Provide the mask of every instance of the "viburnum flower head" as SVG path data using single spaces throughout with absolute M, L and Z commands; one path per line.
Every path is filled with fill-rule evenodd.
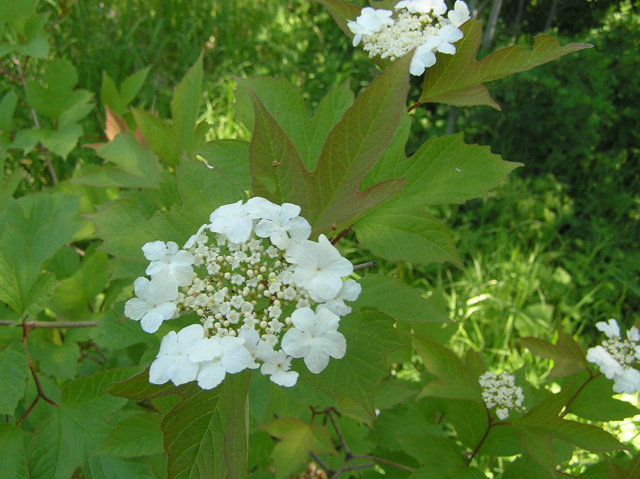
M 184 313 L 194 313 L 200 322 L 166 335 L 150 371 L 150 381 L 156 385 L 171 381 L 177 385 L 196 380 L 202 389 L 212 389 L 221 384 L 227 374 L 235 374 L 246 369 L 258 369 L 278 386 L 291 387 L 297 382 L 298 372 L 291 369 L 292 357 L 302 358 L 312 373 L 322 372 L 331 358 L 341 359 L 346 351 L 345 337 L 337 331 L 341 317 L 352 311 L 345 302 L 357 300 L 362 287 L 352 279 L 342 280 L 353 272 L 353 267 L 322 234 L 317 242 L 310 241 L 311 227 L 301 215 L 301 207 L 291 204 L 277 205 L 259 196 L 248 200 L 220 206 L 210 216 L 210 223 L 202 225 L 181 249 L 173 242 L 154 241 L 143 246 L 143 252 L 150 263 L 146 271 L 152 279 L 138 278 L 134 284 L 136 297 L 125 303 L 125 316 L 141 322 L 143 330 L 154 334 L 165 320 L 176 318 Z
M 521 387 L 515 385 L 515 377 L 505 372 L 498 375 L 492 372 L 486 372 L 479 377 L 479 384 L 483 387 L 482 396 L 486 406 L 489 409 L 496 408 L 496 416 L 501 420 L 506 420 L 511 409 L 519 411 L 524 411 L 522 404 L 524 400 L 524 395 Z
M 124 314 L 129 318 L 141 322 L 141 326 L 144 331 L 150 333 L 156 332 L 159 328 L 163 321 L 171 319 L 176 312 L 176 304 L 172 302 L 178 295 L 177 282 L 173 278 L 165 276 L 153 278 L 150 282 L 147 278 L 141 277 L 136 279 L 134 283 L 134 288 L 137 298 L 132 298 L 125 303 Z
M 432 13 L 436 15 L 441 15 L 445 13 L 448 8 L 443 0 L 402 0 L 396 4 L 394 8 L 397 10 L 404 8 L 411 13 L 425 14 Z
M 596 323 L 596 328 L 604 333 L 607 338 L 602 344 L 589 349 L 586 357 L 587 361 L 596 364 L 607 378 L 614 381 L 613 391 L 619 393 L 624 392 L 630 394 L 636 391 L 640 391 L 640 372 L 633 367 L 640 359 L 640 331 L 635 327 L 628 329 L 626 339 L 622 339 L 619 325 L 615 319 L 610 320 Z
M 436 52 L 452 55 L 456 53 L 456 48 L 453 44 L 463 38 L 463 32 L 457 28 L 470 18 L 468 8 L 462 0 L 457 0 L 453 9 L 445 16 L 447 8 L 443 0 L 402 0 L 395 5 L 395 13 L 385 10 L 362 9 L 361 14 L 355 21 L 349 21 L 348 26 L 354 35 L 354 46 L 363 43 L 363 49 L 368 52 L 371 58 L 377 57 L 394 61 L 415 49 L 410 68 L 410 74 L 417 76 L 422 75 L 426 69 L 437 62 Z

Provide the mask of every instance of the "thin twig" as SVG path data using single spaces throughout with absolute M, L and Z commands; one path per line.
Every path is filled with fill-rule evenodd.
M 53 24 L 48 27 L 47 32 L 48 33 L 58 24 L 64 19 L 71 10 L 72 6 L 70 6 L 65 9 L 63 9 L 61 13 L 54 22 Z
M 81 356 L 83 357 L 91 360 L 102 366 L 105 364 L 103 361 L 96 358 L 89 354 L 85 351 L 81 351 Z
M 97 321 L 57 321 L 53 322 L 43 321 L 30 321 L 23 323 L 19 321 L 4 320 L 0 320 L 0 326 L 11 326 L 15 324 L 22 324 L 29 329 L 44 328 L 72 328 L 93 327 L 97 327 Z
M 374 267 L 377 266 L 377 262 L 375 261 L 370 261 L 372 262 L 363 263 L 358 265 L 354 265 L 353 268 L 354 271 L 370 267 Z
M 351 459 L 352 455 L 341 433 L 341 431 L 336 421 L 331 412 L 331 408 L 327 408 L 325 411 L 329 418 L 332 423 L 338 437 L 345 453 L 346 458 L 345 460 L 347 461 Z
M 100 356 L 104 359 L 105 363 L 109 361 L 108 357 L 104 354 L 98 346 L 98 345 L 92 342 L 91 341 L 91 345 Z
M 390 465 L 397 468 L 410 472 L 415 472 L 415 469 L 388 460 L 373 456 L 367 455 L 359 455 L 355 454 L 351 457 L 361 459 L 367 459 L 384 464 Z
M 315 453 L 311 452 L 310 451 L 310 456 L 317 462 L 320 467 L 324 470 L 327 477 L 332 477 L 334 472 L 334 471 L 327 466 Z
M 46 159 L 48 168 L 54 185 L 58 185 L 58 181 L 48 150 L 40 143 L 41 147 Z M 20 58 L 18 57 L 16 64 L 18 72 L 24 90 L 26 93 L 26 83 L 21 67 L 20 62 Z M 37 129 L 41 129 L 35 109 L 31 108 L 31 112 L 34 124 Z
M 375 466 L 375 463 L 365 463 L 367 464 L 355 465 L 354 465 L 350 467 L 343 470 L 343 472 L 348 471 L 356 470 L 373 467 Z

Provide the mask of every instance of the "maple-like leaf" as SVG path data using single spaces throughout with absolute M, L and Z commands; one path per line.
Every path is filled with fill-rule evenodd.
M 469 20 L 460 27 L 464 36 L 456 45 L 455 55 L 437 54 L 437 63 L 426 71 L 420 103 L 434 102 L 460 106 L 487 105 L 499 110 L 499 106 L 491 97 L 488 91 L 481 83 L 498 79 L 516 73 L 526 71 L 570 53 L 592 47 L 588 44 L 572 43 L 561 47 L 556 39 L 548 35 L 542 35 L 534 37 L 534 44 L 530 52 L 525 52 L 518 46 L 514 45 L 497 51 L 480 61 L 475 60 L 480 45 L 482 36 L 482 26 L 480 21 Z
M 254 107 L 254 131 L 249 150 L 249 163 L 252 179 L 252 192 L 254 196 L 262 196 L 276 203 L 290 202 L 301 206 L 303 215 L 312 226 L 314 236 L 324 233 L 330 235 L 347 227 L 368 212 L 402 190 L 406 180 L 397 178 L 390 178 L 359 191 L 363 179 L 381 157 L 393 138 L 406 106 L 410 59 L 407 55 L 374 80 L 368 89 L 364 91 L 329 132 L 323 145 L 315 170 L 311 172 L 304 166 L 299 152 L 285 129 L 282 119 L 278 122 L 269 111 L 257 93 L 248 88 Z

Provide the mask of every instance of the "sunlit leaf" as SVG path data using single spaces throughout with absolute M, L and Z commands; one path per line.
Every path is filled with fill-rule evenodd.
M 469 20 L 460 27 L 465 36 L 455 44 L 457 50 L 455 55 L 437 54 L 436 64 L 426 70 L 422 93 L 419 100 L 421 103 L 436 102 L 459 106 L 487 105 L 499 110 L 500 108 L 490 96 L 488 91 L 481 83 L 498 79 L 519 72 L 526 71 L 570 53 L 592 47 L 587 44 L 571 43 L 561 48 L 556 39 L 547 35 L 541 35 L 534 38 L 534 45 L 530 52 L 525 52 L 518 46 L 511 46 L 497 51 L 478 62 L 475 58 L 481 42 L 482 30 L 481 21 Z

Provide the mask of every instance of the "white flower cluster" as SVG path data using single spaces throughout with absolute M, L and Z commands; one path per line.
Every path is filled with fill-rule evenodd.
M 389 58 L 392 62 L 416 48 L 410 67 L 411 75 L 420 76 L 428 68 L 436 63 L 435 52 L 455 55 L 456 47 L 452 44 L 463 38 L 463 32 L 457 28 L 471 18 L 466 2 L 459 0 L 455 1 L 454 9 L 448 12 L 444 0 L 402 0 L 395 5 L 396 14 L 390 10 L 363 8 L 356 21 L 348 21 L 348 27 L 354 35 L 353 45 L 357 46 L 362 40 L 364 50 L 368 52 L 370 57 Z
M 479 382 L 483 389 L 482 396 L 487 408 L 490 409 L 496 406 L 496 415 L 501 420 L 507 420 L 511 408 L 520 411 L 525 410 L 522 406 L 524 398 L 523 392 L 521 386 L 515 386 L 515 377 L 503 371 L 498 377 L 495 373 L 487 372 L 479 377 Z
M 346 340 L 338 330 L 340 317 L 350 313 L 352 309 L 343 302 L 357 300 L 362 287 L 352 279 L 342 280 L 353 272 L 353 265 L 322 234 L 317 242 L 308 240 L 311 230 L 309 223 L 300 216 L 301 207 L 291 204 L 276 205 L 263 198 L 255 197 L 247 201 L 221 206 L 210 215 L 210 223 L 202 226 L 180 250 L 175 243 L 158 241 L 146 244 L 142 249 L 150 264 L 146 271 L 152 280 L 142 277 L 134 281 L 135 297 L 125 304 L 125 316 L 141 322 L 143 331 L 155 333 L 164 321 L 178 317 L 183 312 L 196 312 L 201 322 L 167 334 L 163 339 L 156 359 L 151 366 L 149 374 L 151 384 L 163 384 L 170 380 L 176 385 L 196 380 L 202 389 L 212 389 L 221 383 L 227 373 L 234 374 L 247 368 L 260 370 L 278 385 L 290 387 L 296 383 L 299 374 L 291 369 L 291 358 L 302 358 L 310 371 L 317 374 L 326 368 L 330 357 L 341 359 L 346 351 Z
M 587 352 L 587 360 L 598 365 L 602 373 L 609 379 L 614 379 L 613 392 L 631 394 L 640 390 L 640 372 L 631 366 L 640 359 L 640 332 L 636 326 L 627 331 L 627 338 L 622 340 L 619 326 L 614 318 L 604 322 L 597 322 L 595 326 L 607 336 L 601 345 L 591 348 Z

